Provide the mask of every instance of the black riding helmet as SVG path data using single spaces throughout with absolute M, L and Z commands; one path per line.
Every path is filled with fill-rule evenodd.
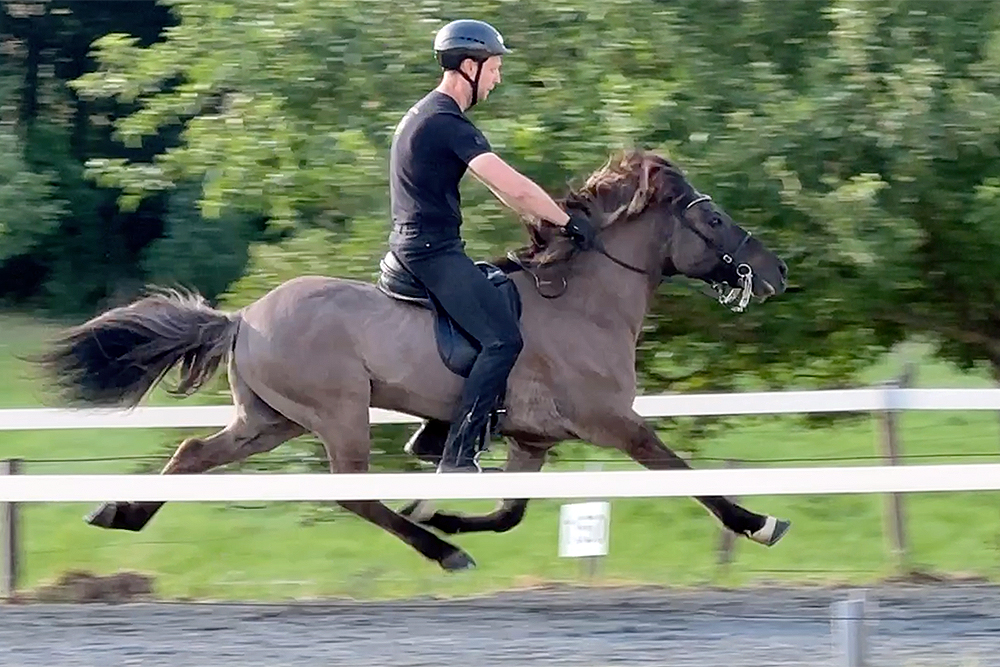
M 434 50 L 437 60 L 443 69 L 457 71 L 472 85 L 472 96 L 470 107 L 478 102 L 478 86 L 484 61 L 495 55 L 503 55 L 511 52 L 504 44 L 503 36 L 491 25 L 482 21 L 466 19 L 449 22 L 437 32 L 434 42 Z M 471 58 L 478 64 L 474 80 L 459 69 L 461 62 L 467 58 Z

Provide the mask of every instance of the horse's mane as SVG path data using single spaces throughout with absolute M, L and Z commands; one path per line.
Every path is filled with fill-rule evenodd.
M 581 209 L 589 215 L 595 227 L 604 228 L 625 222 L 636 217 L 649 206 L 675 195 L 677 184 L 686 182 L 680 168 L 667 158 L 652 152 L 636 149 L 612 154 L 604 165 L 592 173 L 579 188 L 570 188 L 567 194 L 556 202 L 566 209 Z M 551 223 L 532 220 L 524 220 L 530 239 L 530 244 L 514 253 L 519 262 L 539 266 L 555 264 L 568 259 L 575 251 L 572 242 Z

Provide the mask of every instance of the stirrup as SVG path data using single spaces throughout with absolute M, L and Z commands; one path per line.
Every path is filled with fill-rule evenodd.
M 476 440 L 476 458 L 484 451 L 489 451 L 491 440 L 500 437 L 500 421 L 506 413 L 506 408 L 501 406 L 490 413 L 481 431 Z
M 500 422 L 507 413 L 506 407 L 501 406 L 491 412 L 487 422 L 487 431 L 489 436 L 495 438 L 500 437 Z
M 483 451 L 478 451 L 474 456 L 473 460 L 476 466 L 480 472 L 503 472 L 503 467 L 499 467 L 493 466 L 487 467 L 483 466 L 480 461 Z

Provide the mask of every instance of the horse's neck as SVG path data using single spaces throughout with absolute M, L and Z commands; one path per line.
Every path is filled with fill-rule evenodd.
M 655 233 L 655 221 L 648 218 L 636 220 L 605 232 L 601 237 L 608 254 L 624 263 L 643 270 L 647 274 L 641 274 L 618 264 L 608 257 L 594 250 L 577 256 L 569 278 L 575 285 L 566 295 L 587 321 L 614 323 L 628 328 L 633 340 L 637 340 L 659 278 L 659 268 L 656 261 L 657 249 L 660 245 Z

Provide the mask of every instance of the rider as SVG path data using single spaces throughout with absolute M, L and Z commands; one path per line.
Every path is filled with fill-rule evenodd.
M 475 20 L 456 20 L 442 27 L 435 36 L 434 49 L 438 62 L 444 71 L 439 85 L 414 104 L 395 127 L 390 156 L 390 191 L 393 228 L 389 238 L 390 249 L 464 331 L 482 346 L 463 388 L 457 412 L 453 415 L 438 472 L 480 471 L 475 459 L 476 441 L 505 392 L 508 376 L 521 350 L 522 340 L 517 320 L 498 291 L 465 253 L 460 234 L 461 222 L 459 183 L 468 169 L 506 205 L 519 214 L 559 224 L 580 245 L 593 235 L 585 219 L 569 215 L 538 185 L 517 171 L 495 154 L 482 132 L 465 116 L 465 111 L 486 97 L 500 81 L 502 56 L 509 52 L 500 33 L 490 24 Z

